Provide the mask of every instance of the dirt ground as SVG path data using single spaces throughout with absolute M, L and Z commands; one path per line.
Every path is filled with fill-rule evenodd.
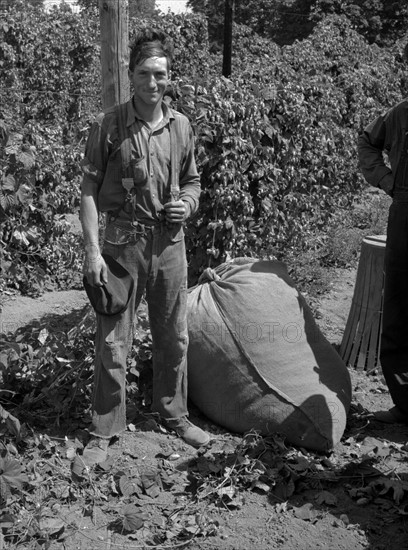
M 210 432 L 214 440 L 206 453 L 196 451 L 150 421 L 138 422 L 137 413 L 126 433 L 110 447 L 110 462 L 125 472 L 154 470 L 164 465 L 172 481 L 153 496 L 139 495 L 135 500 L 145 515 L 144 526 L 131 536 L 111 529 L 102 505 L 97 507 L 98 513 L 86 514 L 80 506 L 61 500 L 59 514 L 65 523 L 75 527 L 63 541 L 52 543 L 51 548 L 110 550 L 117 548 L 189 548 L 193 550 L 217 549 L 224 550 L 310 550 L 319 548 L 333 550 L 389 550 L 408 549 L 407 499 L 408 485 L 408 454 L 403 447 L 408 438 L 408 425 L 381 425 L 369 416 L 373 411 L 390 407 L 392 403 L 380 371 L 370 375 L 350 369 L 353 391 L 353 401 L 345 434 L 341 442 L 331 453 L 319 456 L 300 449 L 291 449 L 288 455 L 290 463 L 298 465 L 300 474 L 296 490 L 278 497 L 276 492 L 267 490 L 260 484 L 251 490 L 242 490 L 238 504 L 232 499 L 225 505 L 211 505 L 204 499 L 189 510 L 185 494 L 192 463 L 196 465 L 217 457 L 225 457 L 242 439 L 242 435 L 232 434 L 212 424 L 193 407 L 191 419 Z M 83 291 L 50 292 L 36 299 L 3 295 L 2 332 L 28 324 L 30 320 L 40 319 L 50 312 L 65 316 L 86 306 L 87 299 Z M 333 275 L 332 290 L 316 303 L 316 319 L 324 335 L 336 348 L 340 345 L 352 299 L 356 271 L 340 270 Z M 191 539 L 188 543 L 168 537 L 165 543 L 150 539 L 149 546 L 145 542 L 154 529 L 158 529 L 172 516 L 173 526 L 177 524 L 177 513 L 186 526 L 186 518 L 190 517 Z M 205 519 L 206 528 L 196 529 L 199 515 Z M 322 472 L 320 477 L 307 472 Z M 302 459 L 308 465 L 301 468 Z

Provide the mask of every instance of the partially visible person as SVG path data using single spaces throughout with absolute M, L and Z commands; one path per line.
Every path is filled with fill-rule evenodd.
M 380 363 L 394 405 L 390 410 L 378 411 L 373 414 L 377 420 L 388 423 L 408 423 L 408 97 L 377 118 L 368 125 L 358 139 L 358 153 L 361 170 L 368 183 L 385 191 L 393 199 L 389 212 L 385 253 L 383 311 L 382 330 L 380 348 Z M 407 60 L 408 44 L 405 48 L 405 57 Z M 384 152 L 388 161 L 384 157 Z
M 209 435 L 189 421 L 187 406 L 187 379 L 186 356 L 188 340 L 187 321 L 187 264 L 184 239 L 183 224 L 199 207 L 200 181 L 195 162 L 193 132 L 187 118 L 167 106 L 163 99 L 169 81 L 173 47 L 168 35 L 148 28 L 137 36 L 130 53 L 129 75 L 134 91 L 132 99 L 118 108 L 113 107 L 100 114 L 92 126 L 85 150 L 81 204 L 81 216 L 86 252 L 84 274 L 88 285 L 96 289 L 107 284 L 108 265 L 99 248 L 99 212 L 105 212 L 107 221 L 103 252 L 123 266 L 134 280 L 134 289 L 124 312 L 109 315 L 97 314 L 96 348 L 91 438 L 83 453 L 83 461 L 88 465 L 106 461 L 110 439 L 126 429 L 125 390 L 127 356 L 131 347 L 136 310 L 145 291 L 153 345 L 153 388 L 152 411 L 158 413 L 164 425 L 173 430 L 190 445 L 197 447 L 209 443 Z

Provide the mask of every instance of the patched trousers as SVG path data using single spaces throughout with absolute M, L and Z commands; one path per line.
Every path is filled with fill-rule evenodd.
M 126 429 L 126 371 L 127 357 L 132 344 L 136 310 L 145 291 L 153 346 L 153 388 L 152 411 L 157 412 L 164 418 L 178 418 L 187 414 L 187 350 L 188 342 L 187 319 L 187 264 L 183 228 L 179 225 L 174 225 L 169 228 L 162 224 L 141 230 L 140 226 L 135 228 L 127 221 L 116 220 L 107 224 L 103 249 L 125 267 L 135 280 L 134 290 L 128 307 L 123 313 L 112 316 L 97 315 L 96 347 L 91 434 L 108 439 Z

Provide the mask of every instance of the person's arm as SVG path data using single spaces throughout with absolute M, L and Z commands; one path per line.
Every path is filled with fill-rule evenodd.
M 108 145 L 110 138 L 108 130 L 110 124 L 106 117 L 106 113 L 100 113 L 92 124 L 86 144 L 84 158 L 81 163 L 83 176 L 81 191 L 80 219 L 84 238 L 85 256 L 83 272 L 87 279 L 88 283 L 94 286 L 101 286 L 107 282 L 107 266 L 101 255 L 99 244 L 99 221 L 98 194 L 105 175 L 105 171 L 109 156 L 109 149 Z
M 99 217 L 97 205 L 97 195 L 98 185 L 85 175 L 82 184 L 80 216 L 84 240 L 85 254 L 85 259 L 83 271 L 86 278 L 89 283 L 94 286 L 100 286 L 107 282 L 107 267 L 100 250 L 99 243 Z
M 386 165 L 383 153 L 386 142 L 386 122 L 384 116 L 380 116 L 368 126 L 365 129 L 358 139 L 358 147 L 359 165 L 366 180 L 369 184 L 382 189 L 388 194 L 392 195 L 394 184 L 394 178 L 391 169 Z
M 180 176 L 180 192 L 178 200 L 173 200 L 165 204 L 164 208 L 166 216 L 166 220 L 173 223 L 178 223 L 186 221 L 190 216 L 196 212 L 198 208 L 201 189 L 200 178 L 197 170 L 194 153 L 194 137 L 191 127 L 188 122 L 188 146 L 183 159 Z

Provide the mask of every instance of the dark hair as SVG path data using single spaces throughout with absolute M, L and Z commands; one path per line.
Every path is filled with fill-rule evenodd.
M 407 63 L 408 61 L 408 43 L 407 43 L 404 48 L 404 58 Z
M 167 57 L 167 69 L 170 70 L 173 57 L 174 46 L 170 37 L 165 32 L 147 28 L 140 31 L 136 37 L 131 47 L 129 63 L 129 69 L 132 73 L 135 67 L 135 66 L 151 57 Z

